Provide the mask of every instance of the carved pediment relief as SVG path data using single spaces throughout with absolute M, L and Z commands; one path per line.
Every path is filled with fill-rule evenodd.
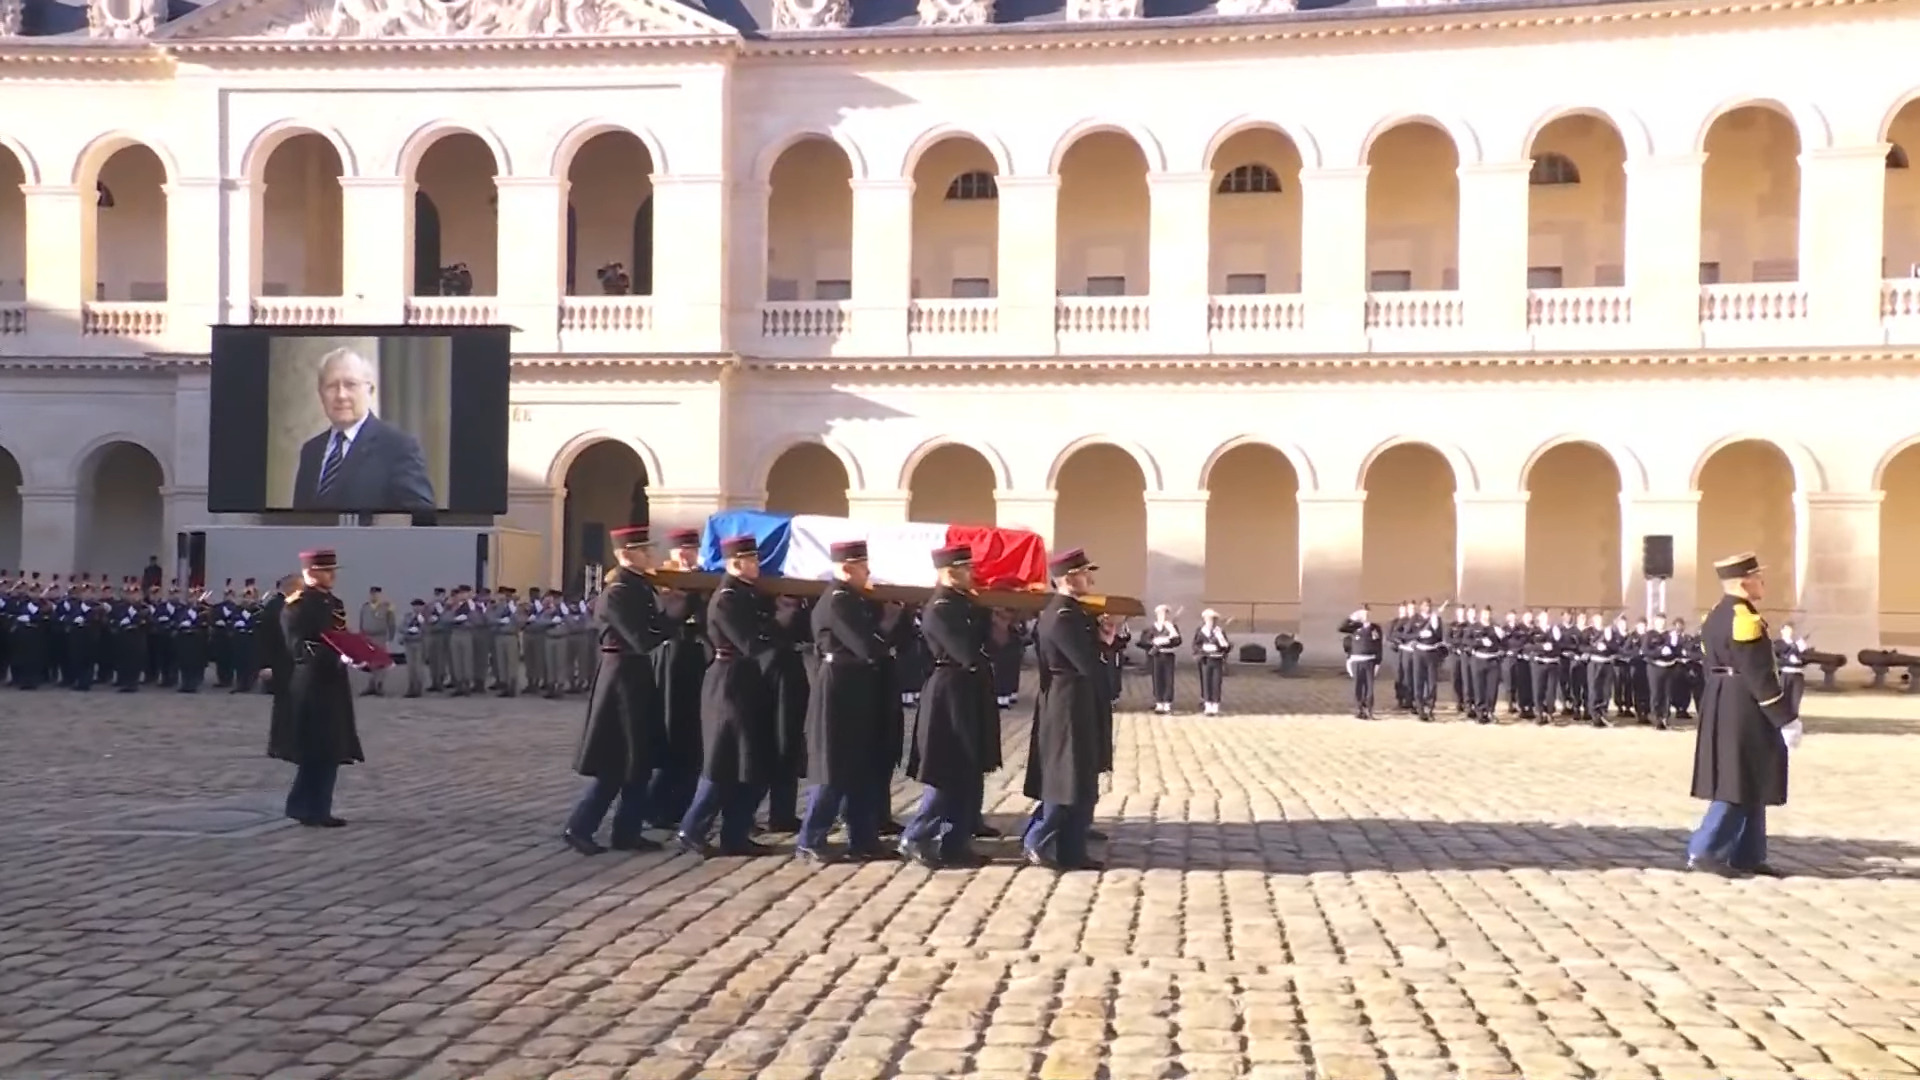
M 170 28 L 167 37 L 181 41 L 259 38 L 326 41 L 364 41 L 416 39 L 709 36 L 734 36 L 732 27 L 672 0 L 222 0 Z M 116 0 L 92 0 L 96 5 Z
M 1253 16 L 1263 16 L 1295 12 L 1296 8 L 1295 0 L 1217 0 L 1216 8 L 1219 14 L 1232 17 Z
M 919 0 L 918 15 L 922 26 L 973 26 L 991 24 L 994 14 L 994 0 Z
M 1139 19 L 1142 15 L 1143 7 L 1142 0 L 1068 0 L 1067 16 L 1070 21 L 1110 21 Z
M 774 30 L 814 30 L 845 29 L 851 22 L 851 0 L 774 0 Z
M 96 39 L 119 40 L 143 39 L 153 35 L 167 18 L 167 0 L 89 0 L 87 9 L 89 36 Z
M 0 0 L 0 37 L 14 36 L 21 33 L 24 11 L 24 0 Z

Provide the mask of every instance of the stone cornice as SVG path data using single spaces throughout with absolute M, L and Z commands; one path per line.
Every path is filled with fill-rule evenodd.
M 78 372 L 101 371 L 156 373 L 207 369 L 211 358 L 205 354 L 154 353 L 141 355 L 55 356 L 0 356 L 0 372 Z M 740 363 L 734 354 L 657 354 L 597 355 L 534 354 L 513 356 L 513 370 L 596 370 L 612 373 L 659 368 L 690 370 L 722 370 Z
M 1112 374 L 1188 375 L 1257 374 L 1363 378 L 1414 372 L 1456 372 L 1485 376 L 1509 373 L 1604 374 L 1623 369 L 1629 374 L 1720 375 L 1735 367 L 1767 374 L 1868 374 L 1887 371 L 1908 373 L 1920 367 L 1920 348 L 1891 348 L 1874 350 L 1668 351 L 1446 355 L 1422 354 L 1305 354 L 1250 356 L 1076 357 L 1072 356 L 851 358 L 791 359 L 742 357 L 740 367 L 747 372 L 789 375 L 823 374 L 1015 373 L 1039 375 Z
M 169 57 L 178 56 L 202 62 L 211 57 L 257 60 L 282 57 L 337 56 L 344 54 L 369 57 L 404 56 L 416 59 L 426 54 L 461 58 L 478 54 L 601 53 L 648 49 L 701 53 L 734 53 L 740 38 L 720 35 L 653 35 L 628 37 L 468 38 L 345 40 L 287 39 L 240 39 L 166 42 L 153 45 Z

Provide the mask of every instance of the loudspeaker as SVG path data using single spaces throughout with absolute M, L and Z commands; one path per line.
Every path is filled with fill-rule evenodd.
M 190 589 L 204 589 L 206 585 L 206 544 L 207 536 L 203 530 L 187 533 L 186 576 Z
M 496 584 L 489 579 L 490 547 L 491 536 L 487 533 L 483 532 L 475 534 L 474 574 L 473 581 L 476 588 L 488 588 Z
M 1673 539 L 1671 535 L 1644 535 L 1643 540 L 1642 567 L 1644 577 L 1655 579 L 1671 579 L 1674 571 Z

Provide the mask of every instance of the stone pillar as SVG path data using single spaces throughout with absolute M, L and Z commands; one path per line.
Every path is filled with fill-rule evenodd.
M 1620 497 L 1622 530 L 1621 547 L 1622 561 L 1621 576 L 1623 605 L 1634 610 L 1645 605 L 1645 575 L 1642 561 L 1644 535 L 1668 535 L 1673 537 L 1674 576 L 1666 586 L 1666 615 L 1685 618 L 1691 626 L 1697 618 L 1696 591 L 1698 584 L 1698 561 L 1699 493 L 1653 494 L 1623 492 Z
M 226 195 L 226 214 L 230 226 L 225 243 L 227 263 L 222 300 L 225 305 L 229 323 L 247 323 L 252 321 L 252 301 L 262 293 L 264 284 L 265 208 L 267 186 L 263 180 L 249 183 L 235 181 Z
M 996 521 L 999 527 L 1027 529 L 1039 535 L 1051 552 L 1058 492 L 1047 490 L 995 489 L 994 494 L 996 506 Z
M 1499 351 L 1524 350 L 1528 347 L 1529 180 L 1531 160 L 1463 165 L 1458 169 L 1460 200 L 1458 262 L 1458 280 L 1468 328 L 1476 348 Z
M 1059 294 L 1057 240 L 1059 176 L 998 176 L 998 259 L 996 289 L 1000 334 L 1004 349 L 1016 355 L 1051 356 L 1057 349 L 1056 325 Z M 1051 509 L 1046 516 L 1051 529 Z
M 82 200 L 96 198 L 94 190 L 67 186 L 25 185 L 25 250 L 32 253 L 25 266 L 25 297 L 28 307 L 27 328 L 30 340 L 57 340 L 78 338 L 85 306 L 94 297 L 96 239 L 94 208 Z
M 1797 632 L 1813 638 L 1818 649 L 1854 657 L 1860 649 L 1881 647 L 1879 616 L 1880 517 L 1883 491 L 1802 493 L 1795 496 L 1796 528 L 1796 577 L 1800 592 L 1797 604 L 1786 597 L 1770 597 L 1766 607 L 1796 607 L 1802 614 L 1795 620 Z
M 1365 312 L 1368 286 L 1367 263 L 1367 191 L 1369 166 L 1347 168 L 1302 170 L 1300 177 L 1303 198 L 1301 269 L 1307 335 L 1315 350 L 1333 353 L 1358 353 L 1367 351 Z
M 21 503 L 21 568 L 46 574 L 55 573 L 67 574 L 81 568 L 74 565 L 77 554 L 78 492 L 73 488 L 23 487 L 18 490 Z
M 728 307 L 727 180 L 721 175 L 657 175 L 652 176 L 654 207 L 653 325 L 661 349 L 693 353 L 718 353 L 728 350 Z M 742 295 L 747 300 L 758 299 L 760 292 L 751 289 Z M 759 267 L 760 260 L 736 257 L 738 261 Z M 745 235 L 762 238 L 764 230 Z M 759 201 L 764 215 L 765 197 Z
M 894 489 L 848 491 L 849 518 L 876 524 L 902 524 L 909 520 L 910 491 Z
M 563 588 L 577 583 L 561 581 L 564 559 L 564 518 L 565 488 L 554 489 L 541 485 L 516 486 L 509 487 L 507 513 L 497 520 L 500 527 L 533 533 L 543 538 L 541 566 L 545 568 L 545 586 Z
M 1147 492 L 1145 496 L 1147 553 L 1146 595 L 1140 598 L 1150 606 L 1163 603 L 1198 612 L 1205 597 L 1208 491 L 1189 492 Z
M 1876 344 L 1885 342 L 1880 304 L 1884 277 L 1883 236 L 1887 143 L 1809 150 L 1800 155 L 1799 279 L 1808 289 L 1810 314 L 1817 342 L 1835 346 Z
M 1211 172 L 1148 174 L 1150 197 L 1149 279 L 1150 333 L 1162 352 L 1184 355 L 1207 353 L 1210 286 L 1210 215 L 1214 176 Z
M 1522 606 L 1525 596 L 1525 554 L 1527 493 L 1456 492 L 1456 598 L 1477 607 L 1491 607 L 1498 613 Z
M 163 546 L 171 550 L 176 533 L 202 530 L 216 521 L 207 511 L 207 490 L 204 485 L 184 486 L 162 486 L 159 491 L 163 509 Z
M 1693 154 L 1630 158 L 1626 164 L 1627 181 L 1625 219 L 1625 278 L 1632 306 L 1633 339 L 1672 348 L 1700 344 L 1700 292 L 1702 171 L 1706 154 Z
M 564 291 L 568 181 L 562 178 L 534 176 L 502 176 L 494 178 L 498 199 L 497 262 L 498 270 L 496 290 L 500 321 L 516 328 L 514 350 L 545 354 L 558 350 L 559 308 Z
M 1337 626 L 1364 600 L 1362 589 L 1362 546 L 1365 492 L 1301 492 L 1297 494 L 1299 523 L 1300 581 L 1300 640 L 1306 648 L 1302 658 L 1312 663 L 1337 664 L 1343 663 Z
M 417 186 L 412 181 L 394 177 L 342 177 L 343 321 L 348 324 L 377 325 L 403 322 L 407 299 L 411 291 L 414 253 L 412 204 Z
M 905 357 L 908 345 L 908 310 L 912 297 L 913 194 L 914 182 L 909 178 L 852 180 L 852 332 L 860 355 Z
M 164 185 L 167 210 L 167 278 L 168 318 L 166 339 L 170 348 L 188 352 L 205 352 L 209 346 L 209 327 L 225 320 L 222 285 L 228 270 L 224 263 L 229 237 L 225 203 L 230 191 L 243 183 L 215 178 L 186 178 Z
M 761 338 L 760 310 L 767 297 L 768 272 L 767 247 L 771 186 L 766 183 L 743 183 L 734 186 L 727 237 L 735 239 L 714 255 L 724 263 L 720 270 L 729 280 L 727 307 L 730 338 L 728 349 L 739 351 L 755 347 Z M 663 250 L 660 207 L 656 205 L 656 253 Z M 656 297 L 663 286 L 661 275 L 655 274 Z

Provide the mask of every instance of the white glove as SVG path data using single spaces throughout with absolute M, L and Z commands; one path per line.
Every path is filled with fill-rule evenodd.
M 1785 748 L 1791 751 L 1797 749 L 1801 742 L 1804 735 L 1804 728 L 1802 722 L 1797 719 L 1780 729 Z

